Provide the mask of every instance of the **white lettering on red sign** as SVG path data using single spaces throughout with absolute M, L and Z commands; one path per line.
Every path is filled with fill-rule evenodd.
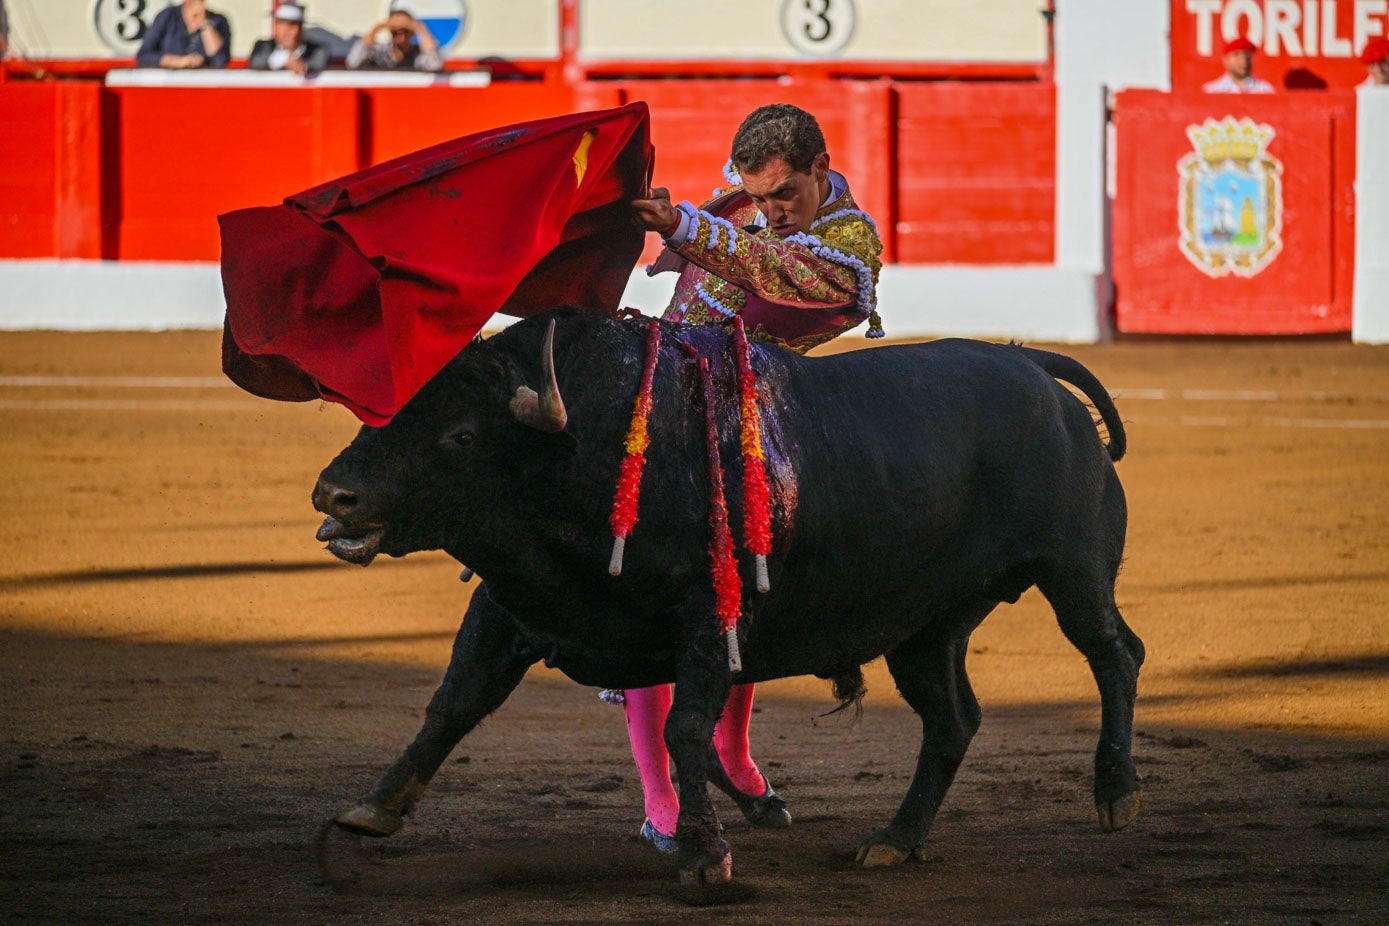
M 1385 35 L 1389 28 L 1389 0 L 1232 0 L 1185 0 L 1186 11 L 1196 19 L 1196 53 L 1202 56 L 1214 55 L 1222 43 L 1241 37 L 1246 37 L 1266 54 L 1273 56 L 1348 58 L 1358 56 L 1370 39 Z M 1351 12 L 1349 35 L 1340 26 L 1342 3 L 1348 4 Z

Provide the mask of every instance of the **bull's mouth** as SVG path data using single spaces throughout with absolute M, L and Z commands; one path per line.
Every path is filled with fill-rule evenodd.
M 370 564 L 379 552 L 385 528 L 374 526 L 350 527 L 333 517 L 327 516 L 315 535 L 318 540 L 326 542 L 328 551 L 343 561 L 357 565 L 366 566 Z

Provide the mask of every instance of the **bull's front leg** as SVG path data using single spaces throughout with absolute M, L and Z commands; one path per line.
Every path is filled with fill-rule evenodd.
M 383 837 L 393 834 L 403 825 L 403 816 L 410 813 L 436 771 L 461 739 L 504 702 L 539 657 L 524 641 L 512 616 L 490 599 L 485 582 L 475 592 L 454 643 L 451 660 L 441 683 L 427 707 L 425 720 L 419 733 L 370 794 L 335 818 L 337 825 L 361 835 Z
M 708 792 L 710 744 L 717 720 L 732 688 L 721 637 L 716 634 L 712 617 L 706 609 L 699 620 L 704 625 L 694 639 L 685 641 L 678 665 L 672 705 L 664 729 L 664 738 L 679 778 L 680 809 L 677 826 L 678 857 L 681 885 L 696 889 L 731 881 L 731 852 L 722 837 L 722 830 Z

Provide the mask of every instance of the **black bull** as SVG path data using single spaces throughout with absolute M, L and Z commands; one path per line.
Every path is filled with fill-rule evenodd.
M 894 864 L 918 852 L 979 723 L 980 711 L 964 669 L 969 635 L 996 606 L 1037 585 L 1054 609 L 1061 628 L 1091 665 L 1103 706 L 1093 785 L 1102 829 L 1119 829 L 1138 813 L 1139 788 L 1129 749 L 1142 643 L 1123 621 L 1113 598 L 1127 528 L 1125 498 L 1113 465 L 1125 448 L 1117 409 L 1097 379 L 1071 358 L 1019 346 L 948 340 L 809 358 L 753 342 L 774 523 L 769 594 L 753 591 L 751 563 L 743 555 L 742 683 L 809 674 L 853 682 L 862 665 L 880 656 L 924 728 L 915 774 L 899 810 L 858 852 L 865 865 Z M 621 576 L 609 576 L 610 514 L 616 476 L 646 348 L 642 324 L 560 309 L 468 346 L 384 428 L 367 428 L 322 472 L 313 503 L 328 516 L 318 534 L 338 557 L 364 565 L 375 556 L 442 548 L 482 577 L 458 633 L 449 666 L 418 735 L 369 796 L 337 819 L 343 827 L 373 836 L 394 833 L 455 744 L 511 694 L 531 664 L 543 659 L 585 685 L 620 688 L 676 683 L 665 736 L 679 776 L 681 880 L 705 883 L 729 878 L 730 857 L 706 789 L 711 735 L 732 683 L 714 611 L 708 543 L 705 429 L 697 366 L 675 341 L 683 339 L 712 360 L 730 515 L 735 531 L 742 523 L 736 372 L 730 339 L 721 329 L 664 326 L 640 511 Z M 1110 438 L 1103 444 L 1087 407 L 1055 379 L 1077 386 L 1100 413 Z

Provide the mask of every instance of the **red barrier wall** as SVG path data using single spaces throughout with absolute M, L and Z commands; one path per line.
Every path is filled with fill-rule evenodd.
M 932 83 L 900 86 L 897 92 L 897 213 L 898 260 L 911 263 L 1052 263 L 1054 256 L 1056 105 L 1053 84 L 991 84 Z
M 90 258 L 101 257 L 103 194 L 103 123 L 99 88 L 81 83 L 49 83 L 0 85 L 0 124 L 19 128 L 0 149 L 0 255 L 28 258 L 51 257 Z
M 1200 334 L 1296 334 L 1350 330 L 1354 239 L 1355 130 L 1353 93 L 1284 97 L 1235 96 L 1127 91 L 1116 99 L 1117 175 L 1113 232 L 1113 266 L 1117 327 L 1124 332 Z
M 745 113 L 766 102 L 789 101 L 817 113 L 836 166 L 850 177 L 856 198 L 878 221 L 887 259 L 918 262 L 1007 263 L 1051 262 L 1056 102 L 1051 84 L 903 83 L 885 80 L 592 80 L 572 86 L 556 81 L 497 82 L 486 88 L 196 88 L 112 87 L 77 81 L 0 83 L 0 123 L 26 126 L 26 144 L 0 146 L 0 258 L 78 257 L 135 260 L 217 260 L 217 213 L 275 202 L 299 190 L 426 146 L 499 125 L 644 99 L 651 104 L 657 159 L 656 181 L 679 199 L 701 200 L 720 184 L 730 139 Z

